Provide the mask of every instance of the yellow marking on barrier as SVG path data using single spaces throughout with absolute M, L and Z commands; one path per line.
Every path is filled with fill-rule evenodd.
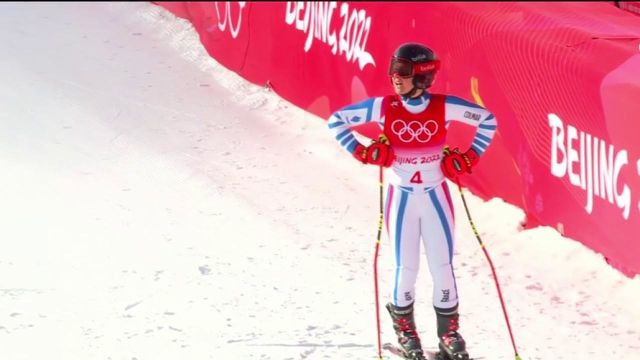
M 477 104 L 483 107 L 485 107 L 484 103 L 481 98 L 479 93 L 478 86 L 478 80 L 477 78 L 472 76 L 471 79 L 471 92 L 474 99 Z

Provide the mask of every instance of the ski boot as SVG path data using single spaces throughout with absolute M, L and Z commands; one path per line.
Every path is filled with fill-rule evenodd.
M 393 322 L 393 327 L 398 338 L 398 342 L 405 358 L 412 360 L 427 360 L 422 349 L 420 340 L 416 330 L 413 312 L 413 303 L 405 307 L 395 307 L 392 303 L 388 303 L 386 307 L 390 314 Z
M 448 314 L 443 314 L 437 311 L 436 310 L 437 322 L 437 331 L 439 340 L 440 358 L 443 360 L 469 360 L 469 356 L 466 350 L 466 345 L 464 340 L 458 332 L 459 326 L 459 315 L 456 310 L 455 312 Z

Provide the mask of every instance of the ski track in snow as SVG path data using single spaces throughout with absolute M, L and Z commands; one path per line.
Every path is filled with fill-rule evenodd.
M 0 79 L 0 200 L 0 348 L 5 359 L 377 359 L 372 265 L 378 217 L 377 169 L 357 164 L 337 145 L 324 120 L 300 110 L 263 87 L 251 85 L 207 56 L 190 24 L 149 3 L 1 3 L 0 8 Z M 546 227 L 520 231 L 523 212 L 497 198 L 484 202 L 466 191 L 471 213 L 496 267 L 521 357 L 530 360 L 640 358 L 640 278 L 628 279 L 608 266 L 600 255 Z M 473 355 L 493 360 L 514 358 L 489 266 L 468 225 L 460 197 L 452 185 L 457 224 L 456 274 L 458 278 L 462 331 Z M 435 317 L 431 305 L 430 280 L 424 258 L 418 280 L 416 318 L 424 345 L 434 344 Z M 389 244 L 384 236 L 379 264 L 381 304 L 388 300 L 392 274 Z M 383 341 L 394 340 L 388 315 L 381 307 Z

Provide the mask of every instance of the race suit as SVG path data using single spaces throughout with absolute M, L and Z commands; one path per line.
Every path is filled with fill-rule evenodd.
M 420 239 L 424 247 L 433 283 L 433 306 L 442 313 L 455 312 L 458 306 L 458 296 L 452 262 L 454 247 L 454 213 L 449 190 L 440 166 L 448 128 L 451 121 L 457 121 L 476 127 L 476 132 L 471 147 L 481 157 L 491 142 L 497 127 L 496 119 L 492 113 L 480 106 L 454 96 L 425 93 L 418 98 L 410 99 L 395 95 L 370 98 L 361 102 L 347 106 L 333 114 L 328 121 L 328 127 L 334 131 L 336 140 L 351 154 L 359 142 L 351 128 L 371 122 L 376 123 L 389 141 L 396 157 L 391 167 L 384 210 L 384 219 L 388 236 L 392 245 L 395 262 L 395 273 L 392 292 L 393 305 L 404 307 L 414 302 L 416 282 L 420 258 Z

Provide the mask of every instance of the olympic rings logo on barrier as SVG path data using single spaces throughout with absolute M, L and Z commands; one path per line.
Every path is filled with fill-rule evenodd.
M 432 137 L 438 132 L 438 126 L 437 122 L 433 120 L 429 120 L 423 123 L 415 120 L 408 123 L 401 119 L 397 119 L 392 123 L 391 128 L 392 132 L 402 141 L 406 143 L 417 141 L 421 143 L 426 143 L 430 141 Z
M 228 1 L 224 3 L 223 9 L 224 13 L 221 17 L 221 12 L 219 6 L 219 2 L 214 3 L 218 21 L 217 26 L 220 31 L 225 31 L 228 23 L 231 36 L 235 39 L 238 35 L 242 20 L 242 10 L 246 5 L 246 1 L 232 2 Z M 238 17 L 235 26 L 232 18 L 231 17 L 231 4 L 238 4 L 239 8 Z

